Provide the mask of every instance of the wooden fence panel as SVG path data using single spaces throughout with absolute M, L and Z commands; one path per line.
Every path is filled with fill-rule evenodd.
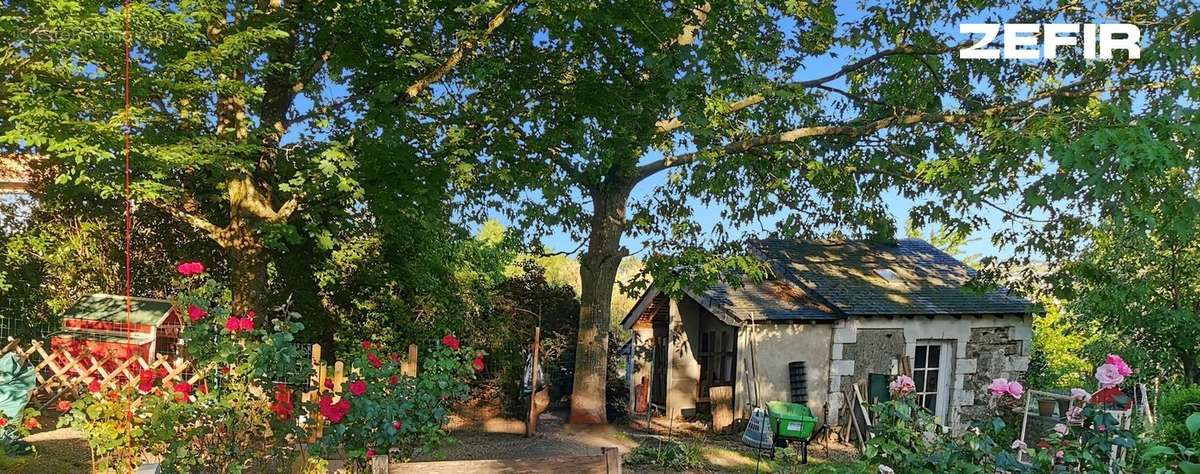
M 49 348 L 40 341 L 23 342 L 10 338 L 0 350 L 0 356 L 10 353 L 16 354 L 18 359 L 34 368 L 36 385 L 31 397 L 43 408 L 69 393 L 73 393 L 95 380 L 103 389 L 114 389 L 125 385 L 136 379 L 139 373 L 148 370 L 164 372 L 163 379 L 168 383 L 184 380 L 194 384 L 202 379 L 201 374 L 189 374 L 193 366 L 184 359 L 171 359 L 161 356 L 149 362 L 137 356 L 117 361 L 110 353 L 101 357 L 87 352 L 73 352 L 67 347 Z

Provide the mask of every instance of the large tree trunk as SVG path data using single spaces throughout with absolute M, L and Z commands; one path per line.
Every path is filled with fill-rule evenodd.
M 615 189 L 606 187 L 592 191 L 594 208 L 590 226 L 588 249 L 580 259 L 581 293 L 581 304 L 570 419 L 571 424 L 607 424 L 605 395 L 608 355 L 608 340 L 611 321 L 611 300 L 619 264 L 628 251 L 621 247 L 620 240 L 625 229 L 626 207 L 629 191 L 626 186 Z
M 1197 367 L 1196 357 L 1189 351 L 1182 351 L 1180 354 L 1180 360 L 1183 367 L 1184 376 L 1184 380 L 1193 383 L 1200 383 L 1200 367 Z
M 231 237 L 226 248 L 230 259 L 231 269 L 231 289 L 233 310 L 237 313 L 243 314 L 248 311 L 263 312 L 268 274 L 268 260 L 260 237 L 256 235 L 251 223 L 244 219 L 238 219 L 231 223 L 228 229 Z

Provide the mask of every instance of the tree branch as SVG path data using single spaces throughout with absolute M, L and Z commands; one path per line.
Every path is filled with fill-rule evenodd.
M 865 67 L 870 64 L 884 58 L 897 55 L 939 55 L 956 49 L 968 43 L 961 44 L 931 49 L 919 50 L 911 46 L 902 46 L 877 52 L 857 61 L 846 65 L 836 71 L 821 77 L 798 82 L 787 85 L 786 87 L 805 88 L 820 86 Z M 766 97 L 762 94 L 754 94 L 731 104 L 724 113 L 734 113 L 756 105 L 764 101 Z M 678 117 L 656 121 L 656 133 L 661 134 L 668 133 L 683 127 L 683 121 Z
M 299 199 L 295 195 L 283 204 L 278 210 L 273 209 L 270 203 L 258 191 L 249 176 L 245 176 L 238 178 L 232 178 L 227 181 L 230 205 L 236 208 L 240 208 L 269 223 L 276 223 L 286 221 L 299 206 Z
M 1025 100 L 1012 103 L 999 105 L 970 114 L 948 113 L 916 113 L 896 115 L 854 124 L 801 127 L 783 132 L 734 141 L 721 146 L 675 156 L 667 156 L 638 167 L 638 181 L 665 169 L 691 162 L 700 156 L 707 154 L 727 155 L 745 152 L 758 147 L 780 144 L 792 143 L 806 138 L 835 135 L 854 138 L 863 136 L 892 127 L 913 125 L 925 123 L 936 123 L 953 125 L 966 123 L 980 118 L 1002 116 L 1013 110 L 1021 110 L 1049 97 L 1059 97 L 1087 95 L 1099 91 L 1087 89 L 1080 90 L 1081 87 L 1097 83 L 1100 79 L 1089 79 L 1036 94 Z
M 418 79 L 405 90 L 408 100 L 412 100 L 432 84 L 439 81 L 459 63 L 467 53 L 477 48 L 479 43 L 467 39 L 459 45 L 447 58 L 442 64 Z M 503 24 L 507 17 L 517 5 L 513 3 L 506 6 L 489 21 L 480 38 L 480 42 L 485 40 L 498 28 Z
M 195 228 L 205 232 L 215 241 L 224 247 L 224 235 L 225 229 L 214 224 L 202 217 L 172 207 L 158 200 L 152 200 L 148 202 L 176 219 Z

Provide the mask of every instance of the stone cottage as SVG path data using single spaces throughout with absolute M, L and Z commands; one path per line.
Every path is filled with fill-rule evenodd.
M 751 253 L 766 263 L 772 274 L 762 282 L 717 286 L 702 292 L 689 292 L 676 300 L 651 287 L 622 322 L 633 334 L 627 346 L 631 407 L 653 407 L 676 417 L 708 409 L 710 388 L 732 386 L 734 418 L 745 419 L 752 408 L 773 399 L 806 403 L 819 418 L 834 427 L 844 423 L 854 385 L 868 399 L 886 396 L 887 384 L 897 373 L 911 373 L 916 383 L 918 400 L 948 426 L 960 427 L 986 404 L 984 387 L 996 376 L 1019 380 L 1027 369 L 1035 305 L 1003 288 L 982 291 L 965 288 L 973 269 L 922 240 L 908 239 L 892 243 L 762 240 L 750 242 Z

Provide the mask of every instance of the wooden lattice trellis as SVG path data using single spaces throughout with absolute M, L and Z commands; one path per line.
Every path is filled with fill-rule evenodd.
M 21 362 L 29 364 L 35 369 L 36 385 L 32 397 L 43 408 L 67 394 L 73 394 L 82 387 L 96 380 L 102 388 L 117 388 L 137 378 L 138 374 L 145 371 L 162 372 L 161 378 L 169 383 L 182 380 L 195 384 L 202 379 L 201 374 L 191 372 L 191 363 L 182 358 L 170 359 L 162 355 L 149 362 L 140 357 L 114 359 L 111 354 L 99 357 L 93 354 L 73 351 L 66 347 L 50 348 L 40 341 L 31 341 L 26 344 L 10 337 L 4 347 L 0 349 L 0 356 L 13 352 Z

